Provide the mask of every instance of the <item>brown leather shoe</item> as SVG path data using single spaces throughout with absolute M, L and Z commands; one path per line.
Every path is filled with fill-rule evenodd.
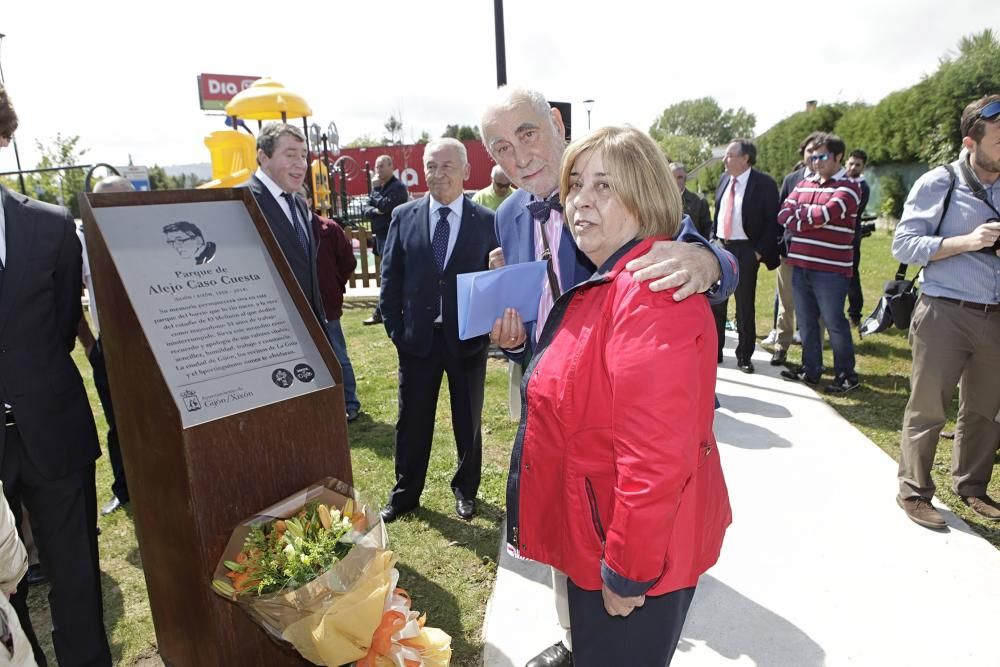
M 960 496 L 963 502 L 978 515 L 989 520 L 1000 521 L 1000 503 L 998 503 L 987 495 L 980 496 Z
M 905 499 L 897 495 L 897 503 L 904 511 L 911 520 L 918 524 L 927 528 L 938 530 L 946 528 L 946 523 L 942 514 L 932 505 L 930 500 L 926 498 L 918 496 Z

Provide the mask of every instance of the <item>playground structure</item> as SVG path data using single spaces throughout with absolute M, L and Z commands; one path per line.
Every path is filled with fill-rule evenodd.
M 380 261 L 367 250 L 372 244 L 371 231 L 360 224 L 364 220 L 359 207 L 351 212 L 347 195 L 347 160 L 331 165 L 329 145 L 331 137 L 336 151 L 336 127 L 331 123 L 328 134 L 321 134 L 317 125 L 309 126 L 307 120 L 313 110 L 302 96 L 288 89 L 274 79 L 264 78 L 258 80 L 232 98 L 224 108 L 232 129 L 213 131 L 204 141 L 211 155 L 212 179 L 198 188 L 228 188 L 242 185 L 248 181 L 256 170 L 256 140 L 246 127 L 245 121 L 258 121 L 258 132 L 266 121 L 279 120 L 287 124 L 301 118 L 308 153 L 306 187 L 312 199 L 313 209 L 321 215 L 335 218 L 342 224 L 358 258 L 358 266 L 348 282 L 353 288 L 358 283 L 366 287 L 371 283 L 380 284 Z M 339 165 L 341 201 L 333 199 L 333 175 Z
M 357 224 L 363 220 L 359 210 L 351 212 L 346 194 L 348 178 L 356 174 L 347 174 L 348 164 L 330 164 L 331 142 L 335 153 L 339 151 L 336 127 L 332 122 L 327 133 L 322 133 L 318 125 L 308 125 L 308 119 L 313 110 L 304 98 L 270 77 L 258 80 L 234 96 L 224 107 L 231 129 L 214 131 L 204 140 L 211 156 L 212 180 L 198 187 L 203 188 L 217 188 L 234 187 L 246 183 L 256 169 L 256 140 L 246 127 L 245 121 L 258 121 L 258 132 L 265 121 L 276 120 L 287 123 L 301 119 L 309 156 L 306 186 L 313 201 L 313 207 L 321 215 L 334 217 L 346 224 Z M 340 187 L 336 188 L 332 176 L 340 166 Z M 332 195 L 338 189 L 344 195 L 336 202 Z

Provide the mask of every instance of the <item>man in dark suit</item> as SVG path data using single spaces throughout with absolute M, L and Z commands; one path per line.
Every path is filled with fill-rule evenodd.
M 671 163 L 670 168 L 675 178 L 682 200 L 684 214 L 690 218 L 699 234 L 708 239 L 711 234 L 712 219 L 708 204 L 705 199 L 686 188 L 688 174 L 685 165 L 681 163 Z
M 297 193 L 303 185 L 307 171 L 307 151 L 304 134 L 297 127 L 284 123 L 270 123 L 262 129 L 257 139 L 257 158 L 259 166 L 248 185 L 271 229 L 297 281 L 320 323 L 325 324 L 324 310 L 319 289 L 316 266 L 316 240 L 310 222 L 312 215 L 306 203 Z
M 864 299 L 860 279 L 860 271 L 862 231 L 862 220 L 870 195 L 870 187 L 865 179 L 863 174 L 868 158 L 867 153 L 860 149 L 856 149 L 851 152 L 845 165 L 848 177 L 858 183 L 861 190 L 861 198 L 856 219 L 854 245 L 854 259 L 853 272 L 848 293 L 848 315 L 852 326 L 859 327 L 863 316 Z
M 725 157 L 725 172 L 716 191 L 716 213 L 712 236 L 737 258 L 740 280 L 735 292 L 737 329 L 739 339 L 736 351 L 738 369 L 746 373 L 753 373 L 754 369 L 751 359 L 756 343 L 755 314 L 755 297 L 758 267 L 762 262 L 771 271 L 778 266 L 777 237 L 778 228 L 776 219 L 779 206 L 777 185 L 771 177 L 753 168 L 756 161 L 756 147 L 748 139 L 736 139 L 728 146 Z M 724 327 L 727 315 L 728 300 L 712 306 L 719 336 L 718 360 L 721 364 L 724 342 Z
M 104 626 L 96 522 L 95 461 L 100 453 L 95 423 L 81 377 L 70 355 L 81 315 L 82 255 L 73 220 L 67 210 L 18 195 L 0 186 L 0 397 L 5 423 L 0 436 L 0 473 L 6 498 L 20 525 L 22 502 L 27 509 L 42 565 L 51 584 L 50 601 L 54 650 L 61 666 L 112 665 Z M 32 627 L 27 606 L 27 582 L 22 579 L 11 601 L 40 666 L 47 664 Z M 0 84 L 0 147 L 7 147 L 18 120 L 4 89 Z
M 429 195 L 398 207 L 392 217 L 383 261 L 380 306 L 387 333 L 396 346 L 399 359 L 399 408 L 395 442 L 396 484 L 381 515 L 387 523 L 419 506 L 431 449 L 438 395 L 443 373 L 448 376 L 454 434 L 459 464 L 451 483 L 459 518 L 472 518 L 481 474 L 481 414 L 483 405 L 486 358 L 489 339 L 486 335 L 462 341 L 458 336 L 456 275 L 488 269 L 489 252 L 497 247 L 493 212 L 464 197 L 463 183 L 470 173 L 465 146 L 455 139 L 437 139 L 426 145 L 423 160 Z
M 394 174 L 394 166 L 390 156 L 383 154 L 375 160 L 375 174 L 372 178 L 372 190 L 363 212 L 371 221 L 372 232 L 375 237 L 374 255 L 381 256 L 384 252 L 391 216 L 396 207 L 408 201 L 409 194 L 405 186 Z M 365 326 L 382 323 L 382 316 L 377 305 L 371 316 L 362 322 Z

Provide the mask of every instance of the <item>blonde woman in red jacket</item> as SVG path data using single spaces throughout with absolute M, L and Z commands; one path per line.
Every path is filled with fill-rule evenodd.
M 664 667 L 672 658 L 699 576 L 716 562 L 731 513 L 713 430 L 717 340 L 711 309 L 703 294 L 674 302 L 670 292 L 653 293 L 624 267 L 630 260 L 645 253 L 653 242 L 675 236 L 683 210 L 664 155 L 647 135 L 633 128 L 603 128 L 571 144 L 562 159 L 561 198 L 575 242 L 598 268 L 593 277 L 562 294 L 552 310 L 522 384 L 524 407 L 511 461 L 507 503 L 507 539 L 514 554 L 548 564 L 568 574 L 574 666 L 617 665 Z M 507 313 L 508 325 L 517 332 L 521 323 L 516 313 Z

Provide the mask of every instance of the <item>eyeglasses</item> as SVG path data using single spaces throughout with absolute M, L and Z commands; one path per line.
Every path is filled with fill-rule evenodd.
M 977 113 L 978 118 L 990 121 L 995 120 L 1000 114 L 1000 101 L 995 101 L 988 104 L 980 110 L 978 114 Z
M 832 158 L 832 154 L 828 152 L 824 153 L 814 154 L 810 156 L 809 160 L 813 162 L 823 162 L 828 160 Z
M 199 237 L 196 236 L 189 236 L 184 238 L 174 239 L 167 239 L 166 242 L 169 245 L 174 246 L 186 244 Z

